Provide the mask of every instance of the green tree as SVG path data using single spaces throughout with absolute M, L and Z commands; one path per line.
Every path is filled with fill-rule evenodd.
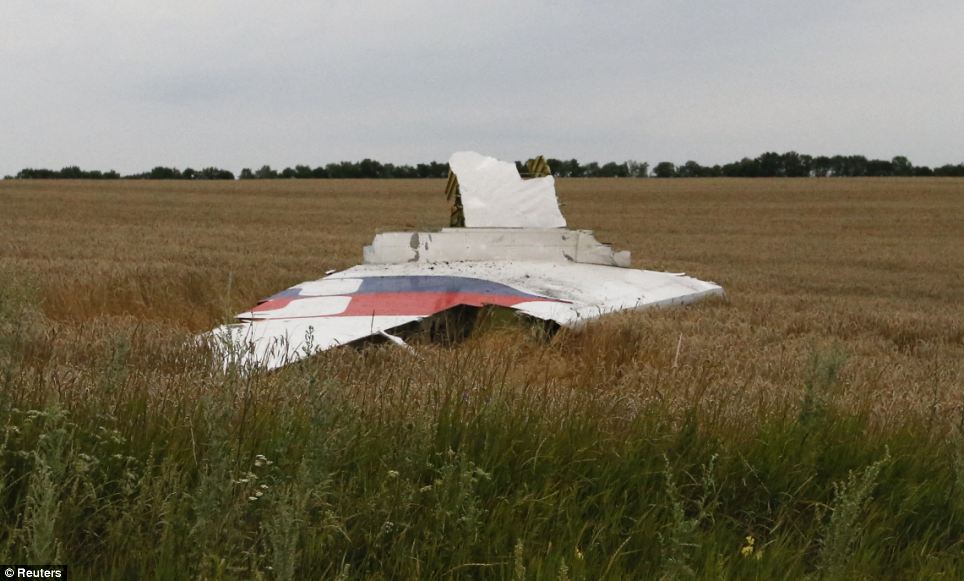
M 278 172 L 270 167 L 270 165 L 265 165 L 255 172 L 255 177 L 258 179 L 273 179 L 278 178 Z
M 895 156 L 891 161 L 893 169 L 893 175 L 898 176 L 909 176 L 913 175 L 914 167 L 907 157 L 903 156 Z
M 600 177 L 628 177 L 628 166 L 624 163 L 608 162 L 599 168 L 597 175 Z
M 175 168 L 156 166 L 147 175 L 148 179 L 166 180 L 171 179 L 177 179 L 181 177 L 180 171 Z
M 665 178 L 674 177 L 676 173 L 675 165 L 672 162 L 664 161 L 658 163 L 653 169 L 653 175 L 658 178 Z
M 634 177 L 640 177 L 644 178 L 649 176 L 649 166 L 648 162 L 627 161 L 626 164 L 629 176 Z
M 675 177 L 703 177 L 708 173 L 707 168 L 705 168 L 695 161 L 691 160 L 676 168 L 675 173 Z

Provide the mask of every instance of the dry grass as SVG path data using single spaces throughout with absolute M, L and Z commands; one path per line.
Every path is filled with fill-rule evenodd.
M 950 179 L 562 180 L 558 187 L 569 223 L 632 251 L 637 267 L 684 272 L 723 284 L 729 297 L 681 309 L 614 315 L 578 333 L 560 333 L 547 342 L 528 328 L 495 329 L 455 347 L 419 346 L 420 358 L 388 346 L 330 351 L 276 374 L 241 377 L 216 371 L 186 339 L 282 288 L 356 263 L 375 231 L 441 227 L 448 218 L 440 181 L 0 182 L 0 462 L 0 518 L 15 524 L 0 534 L 0 563 L 57 551 L 80 571 L 105 577 L 218 578 L 273 576 L 330 577 L 349 570 L 363 576 L 434 578 L 471 573 L 508 577 L 513 570 L 551 579 L 566 568 L 572 578 L 686 576 L 774 578 L 816 573 L 827 577 L 954 574 L 964 570 L 964 422 L 964 180 Z M 767 554 L 759 562 L 738 552 L 749 534 Z M 271 486 L 261 502 L 249 470 Z M 276 460 L 273 467 L 257 466 L 257 453 Z
M 870 405 L 885 424 L 906 413 L 934 413 L 951 420 L 961 417 L 964 363 L 964 181 L 953 179 L 745 180 L 603 180 L 561 180 L 559 190 L 571 227 L 595 229 L 600 238 L 632 251 L 636 267 L 685 272 L 723 284 L 730 296 L 725 302 L 613 321 L 608 325 L 646 336 L 617 364 L 618 380 L 630 393 L 665 377 L 682 334 L 679 366 L 687 371 L 687 383 L 719 398 L 769 402 L 799 395 L 786 392 L 814 349 L 837 345 L 850 355 L 844 391 L 836 396 L 843 405 Z M 257 181 L 228 183 L 7 181 L 0 184 L 0 272 L 31 280 L 47 317 L 66 323 L 102 321 L 104 316 L 125 316 L 198 332 L 280 289 L 359 262 L 361 249 L 376 231 L 441 227 L 448 217 L 440 181 Z M 571 338 L 583 351 L 557 358 L 550 373 L 561 377 L 579 373 L 584 357 L 612 358 L 599 348 L 608 333 L 595 331 L 592 340 Z

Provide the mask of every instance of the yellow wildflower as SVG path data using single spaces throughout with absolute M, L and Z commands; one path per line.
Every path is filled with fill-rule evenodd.
M 744 558 L 752 556 L 754 553 L 754 549 L 755 539 L 751 536 L 747 536 L 745 539 L 746 544 L 740 549 L 740 553 Z

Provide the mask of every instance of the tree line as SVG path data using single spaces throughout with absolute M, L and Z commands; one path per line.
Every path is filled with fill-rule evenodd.
M 101 179 L 151 179 L 170 180 L 175 179 L 196 180 L 234 180 L 235 176 L 233 172 L 221 168 L 211 167 L 195 170 L 189 167 L 183 170 L 177 168 L 158 166 L 147 172 L 125 175 L 121 175 L 117 171 L 111 170 L 104 172 L 96 170 L 83 170 L 77 166 L 69 166 L 58 170 L 26 168 L 17 173 L 16 176 L 5 176 L 5 179 Z
M 679 166 L 667 161 L 658 163 L 653 169 L 653 176 L 662 178 L 677 177 L 859 177 L 926 176 L 964 176 L 964 163 L 955 165 L 949 164 L 934 168 L 914 165 L 905 156 L 897 156 L 889 160 L 869 159 L 861 155 L 812 156 L 791 151 L 786 153 L 766 152 L 755 158 L 744 158 L 738 161 L 720 165 L 704 166 L 694 161 L 688 161 Z
M 600 163 L 596 162 L 582 163 L 575 159 L 546 159 L 554 176 L 561 177 L 687 178 L 692 177 L 821 177 L 964 176 L 964 163 L 943 165 L 935 168 L 914 165 L 905 156 L 896 156 L 890 160 L 872 159 L 859 155 L 812 156 L 791 151 L 785 153 L 767 152 L 758 156 L 720 165 L 705 166 L 691 160 L 678 165 L 668 161 L 658 162 L 651 170 L 648 162 L 633 161 Z M 267 164 L 257 169 L 243 168 L 237 177 L 241 179 L 352 179 L 359 178 L 390 179 L 445 178 L 448 174 L 448 163 L 434 162 L 411 165 L 386 163 L 367 158 L 357 162 L 344 161 L 320 166 L 297 165 L 278 170 Z M 150 171 L 122 176 L 116 171 L 85 171 L 75 165 L 58 170 L 28 168 L 4 179 L 134 179 L 189 180 L 235 180 L 235 173 L 225 169 L 210 166 L 199 170 L 159 166 Z M 525 174 L 525 163 L 516 161 L 520 173 Z

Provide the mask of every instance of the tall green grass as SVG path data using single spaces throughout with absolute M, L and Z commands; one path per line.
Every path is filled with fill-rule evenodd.
M 468 343 L 454 348 L 422 347 L 418 357 L 380 345 L 331 353 L 274 374 L 241 375 L 220 370 L 181 333 L 124 318 L 68 327 L 45 321 L 24 293 L 7 285 L 0 295 L 0 545 L 0 562 L 69 564 L 76 578 L 134 579 L 481 578 L 544 579 L 655 578 L 962 578 L 964 570 L 964 436 L 944 425 L 913 418 L 882 431 L 866 414 L 838 410 L 833 398 L 848 357 L 843 347 L 816 348 L 798 380 L 800 398 L 738 422 L 696 396 L 688 406 L 670 398 L 633 399 L 610 386 L 637 336 L 631 325 L 606 330 L 614 344 L 576 372 L 576 383 L 559 382 L 525 351 L 540 339 L 520 335 Z M 582 348 L 584 339 L 561 335 L 539 350 Z M 533 368 L 520 374 L 523 359 Z

